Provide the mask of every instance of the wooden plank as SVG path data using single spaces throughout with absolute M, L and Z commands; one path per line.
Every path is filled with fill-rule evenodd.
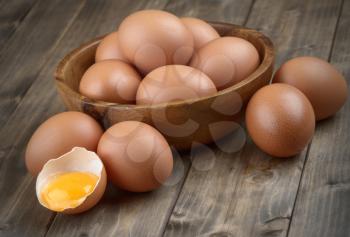
M 24 174 L 25 172 L 21 158 L 26 143 L 35 128 L 44 118 L 53 113 L 62 109 L 53 88 L 52 81 L 47 79 L 51 77 L 52 68 L 55 64 L 57 59 L 65 53 L 67 48 L 75 47 L 77 43 L 76 37 L 89 38 L 98 31 L 107 31 L 105 27 L 109 27 L 113 30 L 114 26 L 113 21 L 105 22 L 105 26 L 91 23 L 97 21 L 94 16 L 99 12 L 104 12 L 103 17 L 99 13 L 100 21 L 106 21 L 109 19 L 120 20 L 119 18 L 115 19 L 116 15 L 121 17 L 129 12 L 124 9 L 127 2 L 122 3 L 118 2 L 118 5 L 108 5 L 103 10 L 99 9 L 93 10 L 98 6 L 90 6 L 91 12 L 86 11 L 86 19 L 77 20 L 79 23 L 74 24 L 67 34 L 71 36 L 64 37 L 57 50 L 53 53 L 48 65 L 43 69 L 38 78 L 19 107 L 16 112 L 11 118 L 5 128 L 1 133 L 7 142 L 4 147 L 9 147 L 8 151 L 2 150 L 2 154 L 10 154 L 6 157 L 6 161 L 0 169 L 5 177 L 11 178 L 15 172 Z M 48 235 L 70 235 L 73 228 L 76 234 L 105 233 L 107 229 L 111 229 L 109 233 L 124 235 L 130 233 L 139 233 L 153 235 L 160 235 L 163 231 L 164 226 L 176 199 L 183 179 L 180 179 L 178 185 L 172 188 L 167 188 L 161 189 L 148 195 L 135 195 L 127 194 L 118 198 L 114 204 L 108 201 L 102 202 L 99 207 L 84 215 L 80 215 L 81 219 L 72 217 L 59 216 L 56 218 Z M 32 190 L 33 186 L 32 180 L 28 175 L 19 181 L 10 183 L 15 187 L 21 185 L 27 187 L 28 190 Z M 22 207 L 25 199 L 29 194 L 27 190 L 23 195 L 18 196 L 18 204 L 14 205 L 13 210 L 17 210 Z M 177 163 L 179 168 L 174 169 L 179 173 L 181 178 L 181 173 L 185 174 L 188 167 L 188 160 L 183 162 L 183 169 L 180 161 Z M 86 228 L 95 226 L 96 222 L 100 223 L 101 215 L 105 216 L 104 221 L 106 222 L 101 229 Z M 14 211 L 5 220 L 3 225 L 6 226 L 16 217 Z M 34 206 L 34 210 L 39 209 L 38 213 L 45 212 L 39 208 L 37 203 L 30 202 L 30 206 Z M 138 200 L 138 202 L 122 202 L 122 209 L 119 205 L 118 200 Z M 144 7 L 156 7 L 156 2 L 152 2 Z M 120 228 L 126 223 L 130 222 L 130 219 L 134 221 L 126 226 L 130 228 Z M 116 221 L 120 223 L 113 232 L 112 226 L 116 227 Z M 158 8 L 165 2 L 159 1 Z M 118 9 L 120 6 L 120 14 L 113 9 Z M 90 26 L 87 30 L 83 25 L 85 24 Z M 106 199 L 114 195 L 108 193 Z M 29 223 L 20 223 L 25 227 Z M 9 201 L 13 198 L 10 192 Z M 45 93 L 38 93 L 38 91 L 45 91 Z M 13 188 L 14 193 L 17 188 Z M 25 214 L 29 210 L 24 210 Z M 47 223 L 46 220 L 41 223 Z M 111 10 L 107 12 L 107 8 Z
M 6 93 L 6 89 L 12 86 L 20 86 L 15 83 L 21 80 L 30 82 L 30 77 L 35 78 L 35 70 L 39 68 L 41 58 L 50 48 L 79 11 L 84 3 L 83 1 L 77 1 L 73 2 L 68 6 L 63 6 L 61 1 L 52 1 L 49 6 L 44 1 L 40 1 L 33 8 L 22 24 L 18 28 L 15 34 L 11 37 L 11 41 L 3 51 L 0 57 L 0 67 L 2 71 L 1 79 L 2 86 L 0 94 Z M 35 235 L 39 236 L 44 235 L 47 229 L 45 225 L 49 222 L 52 215 L 50 212 L 41 211 L 35 201 L 35 193 L 32 180 L 25 172 L 22 154 L 14 153 L 8 148 L 12 142 L 14 145 L 16 140 L 9 141 L 10 135 L 16 131 L 20 132 L 24 128 L 27 121 L 23 120 L 22 125 L 18 118 L 17 121 L 13 121 L 14 125 L 10 131 L 11 132 L 1 133 L 1 139 L 3 146 L 1 146 L 0 157 L 1 172 L 0 177 L 0 201 L 2 204 L 0 208 L 0 236 L 14 236 L 18 235 L 31 236 Z M 29 113 L 21 117 L 34 118 L 33 114 Z M 6 97 L 1 96 L 1 101 L 7 103 Z M 50 24 L 53 28 L 48 29 L 45 24 Z M 21 152 L 25 149 L 25 145 L 21 145 Z M 5 112 L 1 108 L 1 117 Z M 43 226 L 38 225 L 37 223 L 43 223 Z M 4 161 L 10 156 L 10 160 Z M 57 105 L 52 107 L 57 109 Z M 41 17 L 46 20 L 44 22 Z
M 99 35 L 106 33 L 115 29 L 120 20 L 132 11 L 141 8 L 161 8 L 167 3 L 161 0 L 149 1 L 135 1 L 133 5 L 126 1 L 88 1 L 82 10 L 60 41 L 24 98 L 0 133 L 0 138 L 3 142 L 0 146 L 1 163 L 0 170 L 0 189 L 7 195 L 1 195 L 0 200 L 2 204 L 0 208 L 0 233 L 5 236 L 20 235 L 29 235 L 42 236 L 53 221 L 52 227 L 47 235 L 52 236 L 72 235 L 72 228 L 77 235 L 87 233 L 105 233 L 106 229 L 112 230 L 116 223 L 129 223 L 129 228 L 118 228 L 115 232 L 122 236 L 126 233 L 143 233 L 146 229 L 150 230 L 149 234 L 157 232 L 162 233 L 165 223 L 153 225 L 153 221 L 162 222 L 167 220 L 169 207 L 173 206 L 190 162 L 182 162 L 180 158 L 176 156 L 177 165 L 175 178 L 179 177 L 175 186 L 165 187 L 149 194 L 134 194 L 117 192 L 117 198 L 114 190 L 110 191 L 103 202 L 96 209 L 77 218 L 59 215 L 55 219 L 53 214 L 39 206 L 34 193 L 34 179 L 27 174 L 24 166 L 23 155 L 27 141 L 35 129 L 41 122 L 51 115 L 64 110 L 55 90 L 52 77 L 52 72 L 58 61 L 70 50 L 76 47 L 81 43 Z M 102 229 L 93 229 L 94 224 L 101 220 L 101 215 L 105 215 L 105 222 Z M 135 202 L 128 202 L 128 200 L 134 200 Z M 116 198 L 115 202 L 109 201 Z M 29 218 L 34 216 L 39 218 Z
M 13 33 L 31 9 L 34 4 L 35 4 L 36 0 L 19 0 L 15 1 L 6 1 L 0 2 L 0 10 L 1 8 L 0 17 L 0 43 L 1 47 L 0 52 L 3 47 L 4 47 L 7 40 Z
M 244 2 L 236 0 L 206 1 L 197 0 L 189 1 L 182 0 L 178 1 L 174 0 L 170 0 L 168 5 L 166 6 L 166 10 L 171 12 L 179 16 L 193 16 L 201 18 L 209 21 L 224 22 L 229 22 L 235 24 L 243 24 L 247 18 L 246 15 L 249 11 L 253 1 L 252 0 L 244 1 Z
M 62 4 L 62 1 L 54 0 L 47 4 L 48 1 L 40 0 L 29 13 L 25 20 L 18 27 L 15 33 L 7 43 L 5 48 L 1 51 L 0 58 L 0 69 L 1 73 L 0 78 L 0 128 L 2 127 L 21 100 L 24 94 L 35 79 L 41 67 L 50 56 L 51 51 L 68 25 L 70 25 L 76 14 L 83 5 L 85 0 L 72 1 L 68 4 Z
M 166 229 L 164 236 L 286 236 L 297 192 L 306 154 L 306 150 L 297 156 L 289 159 L 282 159 L 272 158 L 262 152 L 248 139 L 244 149 L 237 153 L 230 153 L 214 149 L 215 164 L 211 169 L 204 171 L 199 170 L 192 166 Z M 276 45 L 277 64 L 290 57 L 298 55 L 309 54 L 327 58 L 330 51 L 332 39 L 342 1 L 324 0 L 309 0 L 305 2 L 294 0 L 256 0 L 248 19 L 247 26 L 259 29 L 272 38 Z M 228 138 L 228 144 L 235 144 L 243 135 Z M 207 166 L 208 159 L 199 160 L 197 166 Z M 202 158 L 206 156 L 207 152 L 203 152 Z
M 350 148 L 349 144 L 350 136 L 350 125 L 349 121 L 350 113 L 350 104 L 348 100 L 342 110 L 333 117 L 317 124 L 317 130 L 310 148 L 309 154 L 297 199 L 296 206 L 292 220 L 289 235 L 291 237 L 303 236 L 318 237 L 341 237 L 350 236 L 350 158 Z M 350 36 L 349 28 L 350 22 L 350 1 L 344 1 L 344 5 L 338 26 L 330 60 L 333 65 L 341 71 L 347 80 L 348 86 L 350 83 L 350 70 L 349 66 L 350 60 L 350 50 L 349 46 Z
M 74 216 L 66 216 L 58 215 L 55 219 L 47 235 L 48 236 L 160 236 L 163 232 L 170 213 L 180 191 L 187 171 L 189 167 L 189 162 L 186 162 L 186 156 L 183 160 L 176 152 L 175 157 L 176 162 L 175 173 L 172 185 L 162 187 L 152 192 L 144 193 L 136 193 L 124 192 L 112 187 L 108 190 L 102 201 L 92 210 L 82 215 Z

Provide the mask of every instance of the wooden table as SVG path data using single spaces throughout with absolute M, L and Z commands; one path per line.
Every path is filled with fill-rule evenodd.
M 350 80 L 350 0 L 224 0 L 220 1 L 206 0 L 118 0 L 113 1 L 87 0 L 0 0 L 0 131 L 0 236 L 221 236 L 248 237 L 252 236 L 271 237 L 283 236 L 296 237 L 350 237 L 350 105 L 349 101 L 337 115 L 330 119 L 318 123 L 312 143 L 298 156 L 288 159 L 271 158 L 259 150 L 247 136 L 245 146 L 237 152 L 227 149 L 237 145 L 236 136 L 246 137 L 243 129 L 224 140 L 225 149 L 218 149 L 213 145 L 195 152 L 175 153 L 176 168 L 172 183 L 153 192 L 141 194 L 127 193 L 110 186 L 103 200 L 89 212 L 74 216 L 67 216 L 51 212 L 39 206 L 35 194 L 35 180 L 26 171 L 23 158 L 26 143 L 37 126 L 50 116 L 64 110 L 53 83 L 53 72 L 57 63 L 67 52 L 92 38 L 114 30 L 123 18 L 131 12 L 146 8 L 164 9 L 180 16 L 195 16 L 208 20 L 228 22 L 255 28 L 269 36 L 275 44 L 277 53 L 276 68 L 284 61 L 292 57 L 302 55 L 314 55 L 328 60 Z

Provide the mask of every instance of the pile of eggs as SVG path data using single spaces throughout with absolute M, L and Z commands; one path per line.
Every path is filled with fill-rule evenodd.
M 241 81 L 254 71 L 260 64 L 258 50 L 249 42 L 239 37 L 220 37 L 214 28 L 204 21 L 194 18 L 179 18 L 170 13 L 157 10 L 143 10 L 130 15 L 123 20 L 119 27 L 118 31 L 107 35 L 100 43 L 96 51 L 95 59 L 96 63 L 89 68 L 82 77 L 79 88 L 81 94 L 93 100 L 111 102 L 121 104 L 139 104 L 146 105 L 170 102 L 178 100 L 192 99 L 215 94 L 219 90 L 227 88 Z
M 138 104 L 149 105 L 212 95 L 241 81 L 251 74 L 258 66 L 260 62 L 257 50 L 249 41 L 235 37 L 222 37 L 206 22 L 193 18 L 179 18 L 167 12 L 155 10 L 143 10 L 126 17 L 120 25 L 118 31 L 107 35 L 100 43 L 96 51 L 95 62 L 82 76 L 79 88 L 81 94 L 94 100 L 123 104 Z M 25 160 L 28 171 L 37 178 L 36 191 L 39 202 L 45 207 L 54 211 L 68 213 L 80 213 L 93 207 L 102 197 L 108 180 L 118 187 L 133 192 L 144 192 L 156 189 L 171 176 L 173 167 L 173 156 L 169 145 L 161 133 L 149 125 L 136 121 L 126 121 L 115 124 L 105 131 L 101 127 L 93 118 L 83 113 L 70 111 L 58 114 L 45 121 L 35 132 L 31 138 L 26 149 Z M 311 57 L 299 57 L 286 62 L 276 73 L 272 84 L 264 87 L 257 91 L 248 104 L 246 112 L 247 129 L 254 142 L 264 151 L 272 156 L 285 157 L 294 155 L 302 151 L 311 139 L 315 128 L 315 120 L 325 119 L 337 112 L 346 101 L 347 87 L 343 76 L 325 61 Z

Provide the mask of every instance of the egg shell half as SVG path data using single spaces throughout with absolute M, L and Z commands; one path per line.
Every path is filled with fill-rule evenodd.
M 87 211 L 97 204 L 102 197 L 105 191 L 107 182 L 107 177 L 105 169 L 102 162 L 98 156 L 93 152 L 88 151 L 84 148 L 78 147 L 74 147 L 71 151 L 55 159 L 49 160 L 44 166 L 42 170 L 39 174 L 36 181 L 36 194 L 39 201 L 41 205 L 47 208 L 44 202 L 41 201 L 41 191 L 46 184 L 51 180 L 49 179 L 55 176 L 55 175 L 70 172 L 87 172 L 95 175 L 99 178 L 96 185 L 93 190 L 91 194 L 82 199 L 80 205 L 74 208 L 65 209 L 62 213 L 69 214 L 75 214 Z

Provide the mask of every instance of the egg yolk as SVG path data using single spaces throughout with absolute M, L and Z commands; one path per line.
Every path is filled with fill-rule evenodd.
M 70 172 L 68 173 L 58 174 L 51 179 L 44 187 L 41 192 L 41 196 L 43 201 L 49 209 L 59 212 L 64 210 L 68 208 L 74 208 L 80 205 L 82 201 L 82 199 L 92 193 L 96 185 L 98 180 L 98 176 L 90 173 L 84 172 Z

